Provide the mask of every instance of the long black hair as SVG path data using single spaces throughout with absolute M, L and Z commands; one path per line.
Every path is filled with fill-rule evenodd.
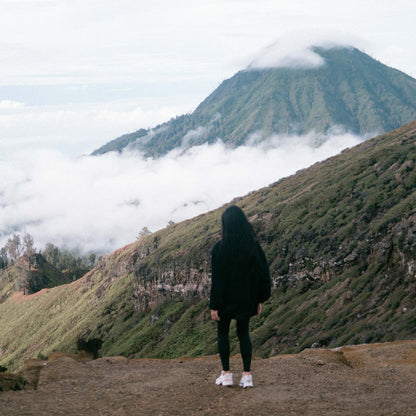
M 221 245 L 223 260 L 230 261 L 243 261 L 256 256 L 258 243 L 255 232 L 241 208 L 233 205 L 226 209 L 222 215 L 222 236 Z

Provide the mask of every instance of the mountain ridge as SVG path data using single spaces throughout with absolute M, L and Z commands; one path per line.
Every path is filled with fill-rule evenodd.
M 147 156 L 158 157 L 177 147 L 185 148 L 206 143 L 212 143 L 219 139 L 231 146 L 239 146 L 253 139 L 261 142 L 273 135 L 300 135 L 313 131 L 324 133 L 336 128 L 367 136 L 390 131 L 416 118 L 416 80 L 401 72 L 377 61 L 355 48 L 336 47 L 328 49 L 314 47 L 313 51 L 325 59 L 325 64 L 315 68 L 300 68 L 246 69 L 238 72 L 232 77 L 222 82 L 192 113 L 179 116 L 150 130 L 141 129 L 113 140 L 91 153 L 95 156 L 110 151 L 139 150 Z

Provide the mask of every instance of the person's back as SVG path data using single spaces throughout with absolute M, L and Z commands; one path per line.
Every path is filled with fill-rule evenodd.
M 260 245 L 256 242 L 256 250 L 252 253 L 245 253 L 244 255 L 237 257 L 226 256 L 221 249 L 221 240 L 214 247 L 212 251 L 212 265 L 213 273 L 217 274 L 216 278 L 221 281 L 222 289 L 221 305 L 218 306 L 224 315 L 233 318 L 248 318 L 257 314 L 257 307 L 258 303 L 262 303 L 270 297 L 270 281 L 268 264 Z
M 229 370 L 229 330 L 231 319 L 237 319 L 237 331 L 244 368 L 243 376 L 240 383 L 243 387 L 252 386 L 252 377 L 250 372 L 252 348 L 249 333 L 249 320 L 251 316 L 258 315 L 261 311 L 261 304 L 270 297 L 271 288 L 269 268 L 263 251 L 257 241 L 254 231 L 241 209 L 235 206 L 231 206 L 222 214 L 222 239 L 214 245 L 211 253 L 212 273 L 212 282 L 210 300 L 211 317 L 218 322 L 218 345 L 223 368 L 221 376 L 216 380 L 216 384 L 227 385 L 232 385 L 232 374 Z

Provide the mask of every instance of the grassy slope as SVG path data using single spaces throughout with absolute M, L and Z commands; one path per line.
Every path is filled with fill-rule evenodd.
M 241 206 L 252 220 L 268 258 L 276 286 L 271 299 L 265 305 L 263 314 L 252 321 L 254 353 L 264 356 L 284 352 L 298 351 L 315 343 L 328 346 L 416 337 L 416 308 L 414 302 L 416 291 L 416 208 L 416 121 L 393 132 L 366 142 L 234 202 Z M 121 354 L 138 357 L 167 357 L 215 353 L 215 325 L 208 318 L 206 288 L 199 293 L 178 294 L 171 286 L 201 281 L 209 276 L 209 250 L 219 236 L 222 208 L 165 229 L 109 255 L 94 270 L 79 281 L 21 299 L 10 297 L 0 305 L 0 365 L 19 366 L 22 358 L 33 357 L 40 353 L 46 355 L 57 349 L 74 350 L 77 336 L 100 337 L 104 342 L 102 354 Z M 0 300 L 7 289 L 7 285 L 0 291 Z

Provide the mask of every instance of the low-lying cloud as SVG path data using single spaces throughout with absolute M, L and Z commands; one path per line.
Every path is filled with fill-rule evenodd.
M 177 222 L 216 208 L 238 196 L 242 196 L 319 161 L 361 142 L 362 138 L 348 134 L 337 134 L 323 138 L 312 134 L 306 136 L 274 137 L 261 144 L 242 146 L 231 150 L 219 141 L 215 144 L 192 147 L 185 152 L 179 148 L 158 159 L 147 159 L 136 153 L 128 152 L 122 154 L 110 153 L 97 157 L 70 157 L 57 150 L 36 150 L 15 152 L 12 159 L 0 159 L 0 248 L 14 231 L 29 232 L 34 238 L 38 249 L 49 241 L 66 248 L 78 248 L 82 251 L 108 252 L 134 241 L 143 227 L 148 227 L 152 232 L 165 227 L 169 221 Z M 315 143 L 324 141 L 317 148 Z
M 146 109 L 128 100 L 106 104 L 102 103 L 91 103 L 76 105 L 29 106 L 20 102 L 4 100 L 0 102 L 0 154 L 14 157 L 15 147 L 58 148 L 67 154 L 76 155 L 93 151 L 107 141 L 128 132 L 137 130 L 137 126 L 147 128 L 167 120 L 183 110 L 174 105 L 158 106 L 150 104 Z

